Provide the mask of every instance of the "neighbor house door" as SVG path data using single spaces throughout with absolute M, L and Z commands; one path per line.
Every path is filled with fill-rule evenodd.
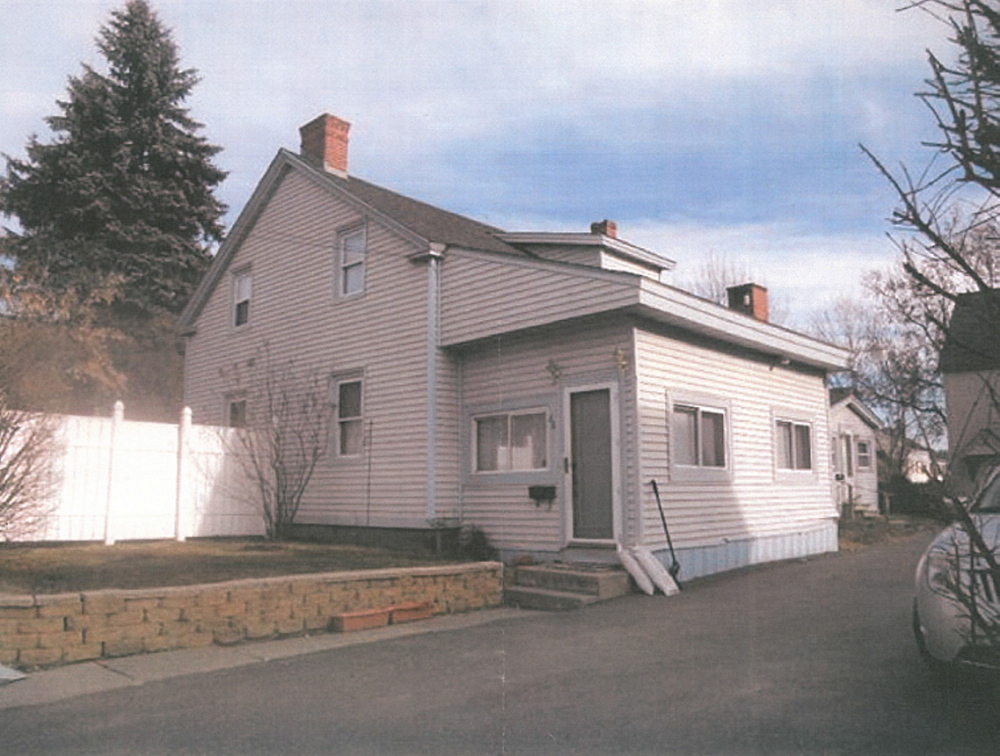
M 567 465 L 568 483 L 571 493 L 571 536 L 572 540 L 597 541 L 610 541 L 614 539 L 614 472 L 612 391 L 609 387 L 571 391 L 569 395 L 569 437 Z

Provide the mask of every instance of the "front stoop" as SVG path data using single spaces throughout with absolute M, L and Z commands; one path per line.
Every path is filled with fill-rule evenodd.
M 631 591 L 629 577 L 623 569 L 617 566 L 555 563 L 556 564 L 520 566 L 516 568 L 514 584 L 505 588 L 504 595 L 505 603 L 523 608 L 553 611 L 573 610 L 589 604 L 626 595 Z

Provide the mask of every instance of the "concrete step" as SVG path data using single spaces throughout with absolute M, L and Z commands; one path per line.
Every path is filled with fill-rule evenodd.
M 516 573 L 516 584 L 520 586 L 546 589 L 559 592 L 574 593 L 606 599 L 628 594 L 630 590 L 629 576 L 623 569 L 610 567 L 579 567 L 567 565 L 518 566 Z
M 549 611 L 563 611 L 576 610 L 586 605 L 602 600 L 596 596 L 535 587 L 517 586 L 508 586 L 504 591 L 504 599 L 506 604 L 522 608 Z

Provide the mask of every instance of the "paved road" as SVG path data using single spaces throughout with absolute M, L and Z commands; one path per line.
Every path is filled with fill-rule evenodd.
M 927 539 L 926 535 L 859 553 L 824 556 L 693 582 L 681 596 L 669 599 L 634 596 L 567 614 L 517 613 L 489 624 L 381 641 L 215 672 L 190 675 L 40 705 L 0 710 L 0 754 L 616 754 L 987 754 L 1000 752 L 996 693 L 985 688 L 940 689 L 919 664 L 908 629 L 913 566 Z

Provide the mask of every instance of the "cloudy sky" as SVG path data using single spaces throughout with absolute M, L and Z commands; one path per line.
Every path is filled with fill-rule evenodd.
M 890 163 L 922 167 L 930 156 L 918 143 L 934 135 L 929 115 L 914 95 L 927 75 L 926 49 L 948 57 L 947 28 L 920 11 L 896 12 L 904 0 L 154 0 L 153 5 L 179 45 L 183 65 L 198 69 L 203 78 L 189 104 L 209 140 L 226 148 L 217 161 L 230 174 L 220 193 L 234 218 L 279 147 L 298 149 L 298 127 L 325 110 L 351 121 L 350 172 L 373 182 L 510 230 L 587 230 L 594 219 L 615 218 L 621 237 L 676 259 L 680 282 L 712 253 L 749 265 L 758 278 L 802 314 L 843 293 L 856 294 L 859 273 L 891 261 L 894 251 L 885 234 L 894 197 L 857 147 L 862 142 Z M 44 121 L 83 62 L 102 68 L 94 43 L 98 29 L 125 0 L 0 0 L 0 152 L 21 156 L 29 133 L 48 139 Z

